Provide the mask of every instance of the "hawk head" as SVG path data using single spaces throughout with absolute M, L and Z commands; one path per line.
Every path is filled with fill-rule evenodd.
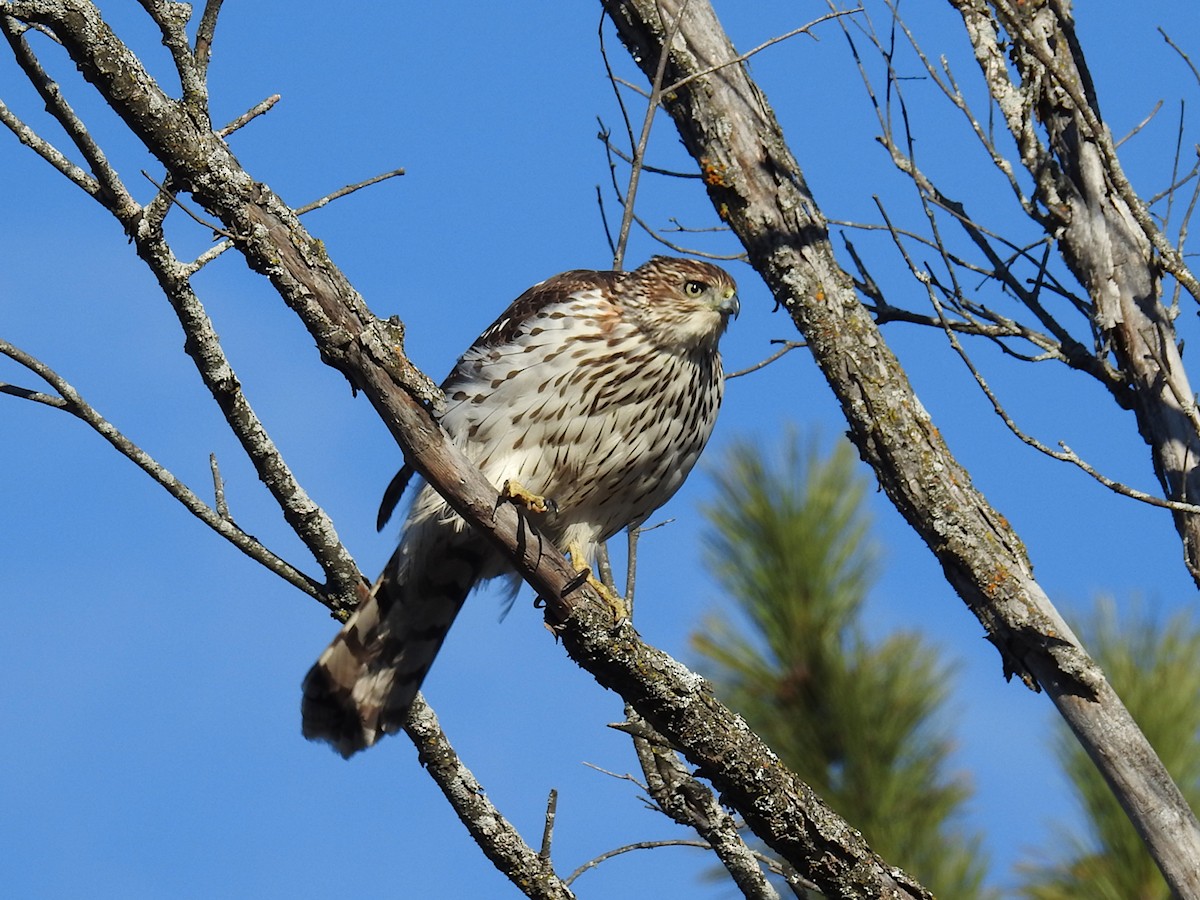
M 645 333 L 664 349 L 691 350 L 713 348 L 724 331 L 730 317 L 736 317 L 740 309 L 736 285 L 729 274 L 717 266 L 693 259 L 654 257 L 628 274 L 620 288 L 623 304 Z

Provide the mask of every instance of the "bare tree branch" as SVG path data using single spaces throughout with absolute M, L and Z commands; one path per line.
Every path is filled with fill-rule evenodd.
M 186 28 L 192 12 L 192 5 L 169 0 L 138 0 L 142 6 L 159 27 L 163 45 L 170 51 L 183 91 L 183 100 L 199 115 L 207 116 L 208 94 L 204 71 L 198 66 L 187 38 Z
M 197 30 L 194 53 L 197 72 L 201 78 L 206 78 L 208 65 L 211 58 L 211 49 L 219 14 L 224 0 L 206 0 L 205 4 Z
M 529 897 L 538 900 L 573 900 L 574 896 L 569 886 L 572 879 L 560 880 L 552 868 L 548 853 L 540 854 L 525 843 L 512 825 L 488 799 L 485 791 L 448 742 L 433 711 L 419 693 L 403 729 L 419 751 L 421 765 L 428 770 L 466 828 L 492 863 Z
M 55 147 L 43 139 L 10 110 L 4 103 L 0 100 L 0 123 L 4 124 L 17 138 L 21 143 L 27 146 L 44 159 L 66 177 L 89 194 L 95 196 L 101 188 L 97 180 L 71 161 Z
M 860 455 L 872 466 L 891 501 L 936 554 L 948 577 L 1004 657 L 1006 671 L 1044 688 L 1103 771 L 1176 890 L 1186 895 L 1200 895 L 1200 880 L 1191 861 L 1200 858 L 1200 826 L 1162 764 L 1117 697 L 1034 578 L 1024 546 L 1008 524 L 971 485 L 970 477 L 949 451 L 873 321 L 854 295 L 853 282 L 834 259 L 826 224 L 762 94 L 740 66 L 726 66 L 667 99 L 667 107 L 691 156 L 725 166 L 724 183 L 708 185 L 710 196 L 749 251 L 751 262 L 795 321 L 842 406 Z M 692 0 L 671 53 L 673 81 L 716 67 L 737 56 L 707 1 Z M 605 4 L 632 56 L 648 75 L 658 62 L 665 42 L 657 8 L 644 0 L 614 0 Z M 667 16 L 678 15 L 678 2 L 660 0 Z M 999 50 L 992 50 L 999 69 L 1005 64 Z M 806 872 L 825 890 L 823 878 Z
M 398 168 L 388 172 L 373 176 L 367 179 L 341 188 L 316 200 L 295 209 L 296 215 L 302 215 L 325 206 L 334 201 L 364 188 L 369 187 L 394 177 L 403 176 L 406 171 L 402 168 Z
M 661 93 L 673 93 L 695 80 L 713 73 L 726 66 L 735 65 L 748 60 L 755 55 L 776 44 L 802 34 L 818 39 L 811 31 L 817 26 L 831 20 L 864 12 L 864 8 L 860 6 L 850 9 L 836 9 L 804 25 L 774 37 L 731 59 L 713 66 L 708 69 L 693 73 L 663 88 Z
M 305 574 L 273 553 L 227 518 L 206 504 L 173 474 L 130 440 L 86 402 L 68 382 L 47 365 L 0 338 L 0 353 L 28 369 L 53 387 L 60 400 L 37 392 L 8 388 L 3 392 L 67 411 L 85 423 L 107 440 L 114 448 L 140 468 L 199 519 L 248 556 L 299 589 L 316 598 L 321 599 L 320 587 Z
M 641 841 L 625 845 L 606 852 L 597 856 L 580 866 L 565 879 L 566 883 L 570 885 L 582 875 L 611 859 L 632 851 L 663 848 L 668 847 L 689 847 L 708 850 L 708 845 L 702 841 L 694 840 L 671 839 L 669 840 Z
M 136 205 L 103 152 L 65 98 L 58 86 L 50 77 L 40 63 L 25 38 L 25 31 L 20 27 L 17 19 L 0 11 L 0 27 L 11 48 L 15 58 L 30 82 L 45 102 L 47 111 L 59 122 L 91 168 L 91 173 L 102 190 L 88 192 L 110 210 L 132 210 Z M 71 175 L 63 166 L 55 166 L 66 174 Z M 84 186 L 80 179 L 72 177 L 73 181 Z
M 633 148 L 628 187 L 626 191 L 622 221 L 618 232 L 616 252 L 614 256 L 613 269 L 622 269 L 627 242 L 634 213 L 634 206 L 644 158 L 654 120 L 662 94 L 662 85 L 665 63 L 665 57 L 658 70 L 651 79 L 652 86 L 640 134 L 637 143 Z M 673 34 L 678 26 L 677 21 L 667 29 L 668 34 Z M 683 7 L 686 8 L 688 0 L 683 0 Z
M 772 340 L 771 344 L 781 344 L 782 346 L 779 350 L 757 363 L 745 368 L 725 374 L 726 380 L 743 376 L 762 369 L 781 358 L 793 350 L 807 346 L 804 341 Z
M 1068 8 L 1049 3 L 1031 14 L 1006 0 L 951 0 L 962 17 L 984 79 L 1022 153 L 1022 162 L 1037 182 L 1045 204 L 1047 225 L 1057 236 L 1065 263 L 1090 293 L 1096 329 L 1112 347 L 1133 385 L 1132 400 L 1140 431 L 1151 446 L 1154 466 L 1166 498 L 1187 503 L 1200 496 L 1200 434 L 1191 420 L 1195 396 L 1182 363 L 1170 313 L 1161 303 L 1163 269 L 1173 275 L 1181 286 L 1200 301 L 1200 286 L 1175 248 L 1170 246 L 1124 175 L 1107 128 L 1099 118 L 1091 78 L 1076 39 Z M 1200 515 L 1176 511 L 1173 516 L 1193 579 L 1200 585 Z M 1014 81 L 1000 40 L 1002 30 L 1013 43 L 1018 81 Z
M 1197 83 L 1200 84 L 1200 72 L 1192 61 L 1189 55 L 1180 48 L 1166 32 L 1163 28 L 1157 27 L 1158 31 L 1168 45 L 1177 53 L 1187 66 Z
M 215 132 L 221 137 L 225 137 L 240 129 L 256 118 L 269 112 L 281 99 L 281 95 L 275 93 L 261 101 L 223 127 Z
M 745 897 L 755 900 L 778 900 L 778 894 L 764 874 L 758 859 L 742 839 L 735 821 L 721 806 L 710 789 L 692 777 L 675 752 L 631 707 L 626 706 L 627 723 L 640 733 L 632 735 L 634 748 L 646 779 L 647 792 L 659 811 L 681 825 L 694 829 L 704 841 L 703 846 L 711 847 Z

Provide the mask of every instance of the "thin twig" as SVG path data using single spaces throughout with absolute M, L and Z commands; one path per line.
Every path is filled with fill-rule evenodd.
M 199 74 L 202 78 L 206 76 L 211 55 L 212 43 L 214 39 L 218 17 L 224 0 L 207 0 L 197 28 L 194 53 L 196 67 Z
M 1057 451 L 1022 430 L 1008 413 L 949 327 L 945 332 L 952 347 L 965 364 L 980 388 L 991 403 L 995 412 L 1014 435 L 1025 444 L 1054 459 L 1072 464 L 1115 493 L 1153 506 L 1183 513 L 1200 513 L 1200 505 L 1165 499 L 1139 490 L 1104 475 L 1082 459 L 1063 442 L 1058 443 L 1062 449 Z M 942 307 L 934 292 L 930 291 L 929 296 L 937 311 L 942 314 Z
M 529 897 L 541 900 L 575 900 L 568 881 L 559 879 L 548 859 L 526 844 L 517 830 L 492 802 L 476 777 L 463 762 L 442 729 L 436 715 L 419 692 L 402 728 L 418 750 L 421 762 L 434 780 L 467 830 L 489 859 Z
M 223 236 L 232 241 L 236 241 L 237 237 L 216 224 L 206 221 L 197 214 L 193 212 L 175 196 L 175 192 L 157 181 L 144 170 L 140 170 L 143 177 L 158 189 L 161 196 L 167 199 L 197 223 L 206 229 Z
M 137 206 L 103 151 L 68 102 L 61 88 L 46 72 L 19 28 L 16 20 L 8 16 L 0 16 L 0 29 L 5 35 L 21 68 L 30 82 L 46 104 L 46 110 L 58 121 L 87 162 L 95 179 L 105 190 L 89 191 L 94 198 L 108 209 L 124 213 L 136 210 Z
M 685 247 L 664 237 L 660 231 L 654 228 L 635 213 L 631 213 L 631 219 L 647 236 L 678 254 L 687 255 L 724 262 L 731 261 L 744 261 L 747 257 L 745 252 L 730 254 L 716 254 L 689 247 Z M 617 152 L 615 146 L 608 141 L 604 141 L 609 158 L 610 177 L 614 194 L 624 210 L 629 210 L 630 206 L 622 192 L 616 176 L 616 165 L 612 161 L 612 156 L 617 153 L 624 160 L 629 158 Z M 608 234 L 607 217 L 605 216 L 601 198 L 601 213 L 605 223 L 606 234 Z M 660 173 L 665 170 L 654 170 L 643 164 L 642 170 L 648 172 L 655 171 Z M 610 234 L 609 239 L 610 248 L 614 247 Z
M 47 365 L 0 338 L 0 354 L 8 357 L 43 379 L 59 394 L 63 401 L 62 409 L 83 421 L 110 443 L 114 448 L 140 468 L 199 519 L 247 555 L 304 592 L 324 602 L 320 586 L 312 579 L 273 553 L 251 536 L 220 515 L 205 503 L 173 474 L 130 440 L 86 402 L 70 384 Z
M 402 168 L 378 175 L 361 182 L 343 187 L 293 211 L 298 215 L 302 215 L 323 207 L 336 200 L 362 189 L 392 178 L 406 174 L 405 170 Z M 209 249 L 184 266 L 185 273 L 189 277 L 233 247 L 234 239 L 227 239 Z
M 683 0 L 676 18 L 666 32 L 656 70 L 641 132 L 633 154 L 621 225 L 618 233 L 617 250 L 614 255 L 613 268 L 619 271 L 623 266 L 624 256 L 633 219 L 636 194 L 650 134 L 662 95 L 662 84 L 670 54 L 670 49 L 690 0 Z
M 729 227 L 724 225 L 716 226 L 684 226 L 676 217 L 672 216 L 667 219 L 673 224 L 673 228 L 663 230 L 673 230 L 682 233 L 727 233 L 730 231 Z
M 1156 29 L 1160 34 L 1164 40 L 1180 57 L 1188 67 L 1197 83 L 1200 84 L 1200 71 L 1192 61 L 1189 55 L 1178 46 L 1160 25 Z
M 17 116 L 0 99 L 0 122 L 8 128 L 22 144 L 26 145 L 76 185 L 94 197 L 100 192 L 99 182 L 91 175 L 70 160 L 55 147 L 41 137 Z
M 697 779 L 683 763 L 674 747 L 628 704 L 625 705 L 626 722 L 614 727 L 630 734 L 635 752 L 646 780 L 648 794 L 656 809 L 680 825 L 693 829 L 716 854 L 744 895 L 751 900 L 778 900 L 777 893 L 764 874 L 758 860 L 740 835 L 738 823 L 718 802 L 711 789 Z
M 807 343 L 803 341 L 777 340 L 771 340 L 771 344 L 782 344 L 782 348 L 760 362 L 750 366 L 725 375 L 726 380 L 743 376 L 759 370 L 778 360 L 791 351 L 798 348 L 806 347 Z
M 68 403 L 60 397 L 34 390 L 7 383 L 0 382 L 0 393 L 5 394 L 59 409 L 70 411 Z
M 607 150 L 620 159 L 628 164 L 633 164 L 634 160 L 631 156 L 625 153 L 610 140 L 611 133 L 601 120 L 601 130 L 597 136 L 606 146 Z M 699 180 L 704 177 L 700 172 L 691 173 L 675 171 L 653 166 L 643 162 L 641 168 L 646 172 L 674 178 Z
M 583 874 L 604 862 L 615 857 L 631 851 L 662 848 L 667 847 L 688 847 L 709 850 L 709 846 L 704 841 L 692 840 L 673 839 L 669 840 L 643 841 L 630 844 L 608 851 L 590 860 L 579 867 L 563 881 L 568 885 L 572 885 L 575 880 Z
M 638 780 L 630 773 L 618 773 L 611 771 L 589 762 L 584 761 L 583 765 L 600 773 L 618 780 L 629 781 L 643 790 L 648 790 L 647 786 L 642 782 Z
M 210 453 L 210 465 L 213 481 L 215 507 L 218 514 L 227 521 L 231 521 L 225 493 L 224 481 L 221 475 L 217 458 L 215 453 Z
M 1148 125 L 1161 109 L 1164 102 L 1160 99 L 1156 103 L 1149 114 L 1123 137 L 1115 142 L 1114 147 L 1119 149 L 1123 144 L 1135 136 Z
M 601 222 L 607 244 L 611 255 L 615 256 L 616 250 L 616 245 L 611 231 L 603 198 L 603 192 L 601 187 L 598 183 L 595 187 L 597 206 L 601 218 Z
M 864 12 L 864 8 L 860 6 L 846 10 L 835 10 L 812 21 L 805 25 L 770 39 L 744 53 L 729 60 L 694 73 L 663 88 L 661 93 L 672 93 L 692 82 L 729 66 L 738 64 L 776 44 L 801 34 L 807 34 L 815 40 L 820 40 L 811 33 L 811 29 L 829 20 Z
M 629 83 L 617 77 L 608 58 L 604 35 L 604 28 L 608 15 L 602 11 L 600 16 L 597 35 L 600 54 L 607 76 L 624 123 L 628 142 L 632 148 L 635 144 L 634 135 L 630 116 L 621 93 L 617 88 L 618 84 L 635 87 Z M 639 92 L 648 99 L 649 94 L 637 87 Z
M 541 848 L 538 855 L 540 859 L 549 864 L 551 860 L 551 855 L 554 827 L 556 817 L 558 794 L 557 789 L 551 789 L 548 796 Z
M 392 178 L 405 175 L 405 168 L 398 168 L 391 171 L 377 175 L 360 182 L 343 187 L 317 200 L 296 209 L 295 214 L 302 215 L 323 207 L 333 201 L 362 189 Z
M 240 129 L 256 118 L 270 111 L 281 99 L 281 94 L 272 94 L 223 127 L 216 130 L 216 134 L 223 138 Z

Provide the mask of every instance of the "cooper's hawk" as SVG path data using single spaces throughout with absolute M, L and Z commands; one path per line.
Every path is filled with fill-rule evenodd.
M 458 362 L 442 387 L 448 402 L 440 423 L 495 486 L 513 483 L 553 502 L 545 512 L 530 514 L 539 532 L 573 555 L 577 567 L 591 562 L 599 544 L 628 526 L 637 526 L 676 492 L 692 468 L 711 434 L 723 393 L 723 372 L 717 344 L 730 318 L 740 310 L 734 282 L 722 268 L 695 260 L 656 257 L 633 271 L 568 271 L 528 289 L 487 329 Z M 423 485 L 414 499 L 398 549 L 372 592 L 307 674 L 302 705 L 304 736 L 329 742 L 346 758 L 400 728 L 415 695 L 468 592 L 482 581 L 505 574 L 517 580 L 506 560 L 454 512 L 430 485 Z M 380 520 L 385 520 L 405 480 L 402 473 L 386 494 Z

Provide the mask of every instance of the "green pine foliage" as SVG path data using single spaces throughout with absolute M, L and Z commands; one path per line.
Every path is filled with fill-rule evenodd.
M 915 633 L 899 633 L 877 641 L 868 640 L 861 623 L 862 605 L 875 577 L 877 555 L 863 503 L 866 482 L 854 472 L 854 454 L 844 445 L 825 459 L 792 435 L 775 462 L 749 444 L 733 448 L 720 468 L 717 499 L 708 509 L 707 556 L 713 572 L 737 610 L 710 615 L 691 639 L 718 691 L 793 769 L 864 836 L 881 857 L 907 870 L 940 896 L 968 900 L 985 896 L 980 884 L 986 867 L 978 836 L 965 834 L 959 815 L 970 791 L 964 780 L 947 774 L 950 743 L 939 726 L 945 714 L 949 668 L 936 649 Z
M 1104 669 L 1114 687 L 1194 809 L 1200 808 L 1200 689 L 1200 626 L 1187 611 L 1162 622 L 1140 605 L 1131 604 L 1119 615 L 1113 599 L 1103 597 L 1078 629 L 1083 642 Z M 1023 897 L 1047 900 L 1168 900 L 1172 894 L 1121 808 L 1077 742 L 1060 721 L 1054 748 L 1073 787 L 1085 821 L 1083 832 L 1062 829 L 1057 845 L 1038 853 L 1039 862 L 1024 867 Z

